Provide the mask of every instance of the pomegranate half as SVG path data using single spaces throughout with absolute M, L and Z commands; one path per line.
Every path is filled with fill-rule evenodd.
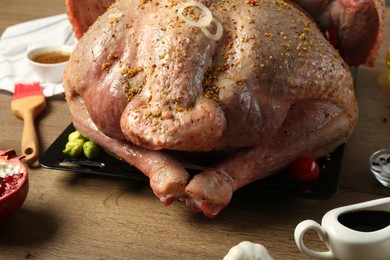
M 25 166 L 21 161 L 21 157 L 17 156 L 15 150 L 0 150 L 0 224 L 6 220 L 14 214 L 23 204 L 27 196 L 29 188 L 28 175 L 27 170 Z

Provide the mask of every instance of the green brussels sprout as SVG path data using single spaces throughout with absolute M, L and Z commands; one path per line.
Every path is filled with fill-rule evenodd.
M 77 139 L 84 139 L 82 140 L 87 141 L 87 137 L 86 139 L 80 132 L 76 130 L 76 131 L 73 132 L 69 134 L 68 139 L 68 141 L 71 141 Z
M 81 139 L 77 138 L 79 139 L 74 139 L 70 141 L 68 141 L 63 152 L 63 153 L 68 155 L 72 157 L 76 157 L 80 156 L 83 152 L 83 146 L 85 142 L 85 140 L 83 139 Z
M 83 145 L 84 154 L 88 159 L 92 159 L 97 157 L 100 155 L 101 149 L 96 143 L 90 140 L 86 142 Z

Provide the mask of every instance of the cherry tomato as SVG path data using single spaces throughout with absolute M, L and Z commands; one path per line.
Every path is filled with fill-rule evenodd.
M 305 183 L 314 181 L 314 180 L 318 179 L 320 170 L 319 166 L 316 160 L 310 157 L 304 156 L 306 157 L 301 157 L 299 158 L 288 166 L 287 171 L 288 177 L 292 180 L 298 182 L 305 182 Z

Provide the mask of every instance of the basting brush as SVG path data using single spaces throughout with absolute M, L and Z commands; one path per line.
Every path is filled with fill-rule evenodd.
M 35 128 L 34 121 L 35 117 L 39 114 L 45 109 L 46 105 L 45 97 L 43 95 L 41 87 L 39 82 L 31 84 L 15 84 L 15 88 L 13 97 L 11 103 L 11 109 L 13 114 L 18 118 L 24 120 L 23 133 L 22 135 L 21 148 L 22 155 L 26 157 L 24 159 L 27 164 L 31 164 L 35 162 L 38 158 L 39 154 L 39 148 L 37 134 Z

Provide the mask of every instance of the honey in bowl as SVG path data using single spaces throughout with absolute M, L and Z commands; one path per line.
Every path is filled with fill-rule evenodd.
M 63 45 L 56 45 L 52 46 L 43 46 L 32 48 L 26 52 L 26 58 L 31 68 L 33 73 L 37 76 L 39 80 L 43 82 L 60 83 L 62 80 L 63 73 L 69 59 L 73 50 L 73 46 Z
M 35 55 L 32 59 L 35 62 L 45 64 L 51 64 L 60 63 L 68 61 L 70 57 L 70 53 L 57 51 L 49 51 L 51 52 L 46 52 Z

